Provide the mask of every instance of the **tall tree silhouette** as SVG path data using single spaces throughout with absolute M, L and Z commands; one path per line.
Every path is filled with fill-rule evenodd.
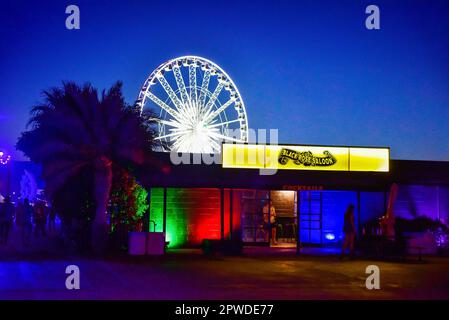
M 157 162 L 151 160 L 151 151 L 158 147 L 158 143 L 155 139 L 156 132 L 150 120 L 155 116 L 151 112 L 143 114 L 136 107 L 127 105 L 124 100 L 121 81 L 114 84 L 106 93 L 103 89 L 101 95 L 89 84 L 80 86 L 72 82 L 66 82 L 60 87 L 44 91 L 44 102 L 33 107 L 27 129 L 20 137 L 16 146 L 20 150 L 33 161 L 42 165 L 42 177 L 45 182 L 46 193 L 52 198 L 62 187 L 66 188 L 72 177 L 87 172 L 93 172 L 93 198 L 95 202 L 95 213 L 92 226 L 92 246 L 100 252 L 104 247 L 108 229 L 106 208 L 110 194 L 112 175 L 112 164 L 126 168 L 142 165 L 157 165 Z

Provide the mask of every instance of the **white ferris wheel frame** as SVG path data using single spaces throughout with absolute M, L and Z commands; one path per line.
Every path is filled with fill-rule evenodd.
M 161 114 L 165 111 L 165 116 L 169 115 L 174 118 L 192 122 L 189 118 L 189 111 L 201 112 L 206 111 L 205 120 L 214 119 L 223 113 L 226 121 L 221 123 L 211 125 L 210 128 L 223 126 L 233 122 L 239 122 L 239 138 L 231 137 L 207 131 L 214 139 L 220 137 L 224 141 L 241 143 L 248 142 L 248 120 L 244 101 L 237 87 L 231 77 L 217 64 L 203 57 L 188 55 L 168 60 L 157 67 L 146 79 L 140 91 L 137 101 L 137 105 L 142 113 L 148 101 L 160 108 Z M 157 119 L 159 131 L 158 139 L 167 141 L 168 137 L 180 136 L 179 129 L 171 129 L 174 133 L 166 134 L 164 125 L 170 123 L 165 119 Z M 212 149 L 192 146 L 192 150 L 178 150 L 174 146 L 174 151 L 202 153 L 221 153 L 221 148 L 215 140 Z M 151 87 L 159 83 L 169 97 L 164 101 L 150 91 Z M 172 72 L 176 80 L 177 88 L 173 89 L 164 77 L 164 72 Z M 237 119 L 228 121 L 225 110 L 233 105 L 237 115 Z M 218 98 L 223 90 L 229 91 L 230 99 L 223 104 Z M 181 71 L 181 67 L 189 67 L 188 87 L 185 83 Z M 213 92 L 208 88 L 211 77 L 217 77 L 218 84 Z M 197 81 L 197 67 L 204 71 L 201 85 Z M 192 85 L 196 89 L 192 90 Z M 176 140 L 172 145 L 176 145 Z M 194 97 L 191 96 L 194 91 Z M 191 98 L 195 105 L 193 106 Z

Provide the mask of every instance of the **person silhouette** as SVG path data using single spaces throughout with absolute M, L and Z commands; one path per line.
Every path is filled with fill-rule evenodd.
M 344 223 L 343 228 L 344 238 L 342 246 L 341 254 L 340 255 L 340 259 L 343 259 L 346 250 L 349 249 L 351 259 L 354 258 L 354 244 L 355 236 L 354 213 L 354 205 L 350 204 L 347 209 L 344 216 Z
M 15 209 L 13 204 L 9 195 L 4 198 L 4 201 L 0 207 L 0 244 L 6 245 L 8 241 L 9 233 L 12 223 L 14 217 L 14 213 Z

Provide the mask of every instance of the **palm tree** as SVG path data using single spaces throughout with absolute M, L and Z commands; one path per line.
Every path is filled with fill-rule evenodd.
M 151 150 L 154 150 L 158 143 L 155 139 L 155 128 L 148 124 L 154 114 L 150 113 L 141 114 L 137 107 L 126 105 L 122 93 L 122 85 L 119 81 L 106 92 L 102 90 L 101 97 L 89 83 L 81 86 L 68 81 L 61 86 L 44 92 L 44 102 L 32 108 L 30 121 L 27 126 L 28 131 L 22 133 L 16 147 L 33 161 L 42 165 L 42 177 L 46 185 L 46 192 L 51 198 L 63 187 L 67 188 L 70 179 L 87 171 L 93 173 L 93 198 L 95 202 L 95 213 L 92 228 L 92 247 L 100 251 L 105 248 L 108 227 L 106 210 L 112 182 L 112 164 L 126 168 L 142 165 L 156 165 L 151 156 Z

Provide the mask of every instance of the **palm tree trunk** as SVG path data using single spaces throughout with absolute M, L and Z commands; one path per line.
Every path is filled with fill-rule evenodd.
M 99 254 L 104 253 L 107 247 L 108 237 L 108 231 L 109 227 L 107 221 L 107 206 L 109 199 L 112 182 L 112 169 L 111 167 L 112 163 L 108 158 L 102 157 L 96 161 L 95 168 L 94 189 L 94 193 L 96 205 L 96 209 L 95 218 L 92 227 L 92 247 L 95 253 Z

